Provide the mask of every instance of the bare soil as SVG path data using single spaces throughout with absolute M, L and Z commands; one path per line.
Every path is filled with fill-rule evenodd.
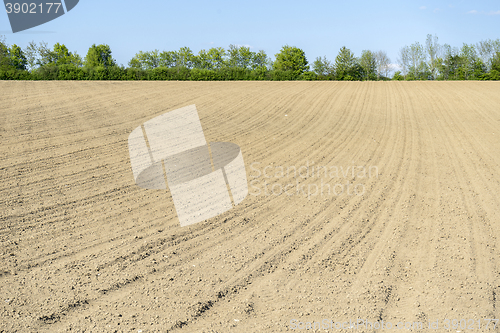
M 447 319 L 475 320 L 474 332 L 493 332 L 499 329 L 485 328 L 486 319 L 500 318 L 500 115 L 500 83 L 492 82 L 10 82 L 0 81 L 0 332 L 282 332 L 326 319 L 339 323 L 360 318 L 375 322 L 424 322 L 424 331 L 449 332 L 443 325 Z M 142 189 L 134 184 L 127 143 L 131 130 L 162 113 L 192 104 L 197 106 L 207 141 L 234 142 L 241 147 L 246 166 L 250 193 L 243 202 L 225 214 L 181 229 L 169 191 Z M 428 330 L 428 323 L 438 320 L 440 329 Z M 376 331 L 360 327 L 357 332 Z M 335 332 L 354 331 L 345 327 Z M 293 175 L 293 167 L 303 172 Z

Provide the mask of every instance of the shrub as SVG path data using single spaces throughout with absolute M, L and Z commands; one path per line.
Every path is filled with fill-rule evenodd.
M 299 76 L 299 80 L 303 80 L 310 81 L 315 80 L 317 79 L 317 75 L 313 72 L 308 71 L 303 73 Z
M 0 80 L 31 80 L 32 78 L 29 72 L 28 71 L 11 68 L 4 70 L 0 70 Z
M 292 71 L 272 70 L 269 74 L 269 79 L 273 81 L 287 81 L 294 80 L 297 78 L 296 74 Z
M 492 69 L 485 77 L 485 79 L 490 80 L 500 80 L 500 71 L 496 70 L 497 69 Z
M 402 76 L 400 71 L 396 71 L 393 76 L 392 80 L 400 81 L 404 80 L 404 77 Z

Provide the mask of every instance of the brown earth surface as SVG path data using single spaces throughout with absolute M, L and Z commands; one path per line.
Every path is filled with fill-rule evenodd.
M 0 332 L 280 332 L 326 320 L 342 323 L 359 319 L 388 324 L 423 322 L 423 332 L 499 332 L 488 319 L 500 318 L 500 131 L 500 83 L 486 82 L 11 82 L 0 81 L 0 256 Z M 219 216 L 188 227 L 181 227 L 169 191 L 142 189 L 134 184 L 128 152 L 128 135 L 136 127 L 158 115 L 191 104 L 196 104 L 207 141 L 224 141 L 238 144 L 243 151 L 250 193 L 238 206 Z M 468 329 L 457 327 L 447 330 L 445 319 L 466 319 Z M 380 332 L 365 326 L 349 329 L 349 323 L 334 332 Z M 430 330 L 428 324 L 439 320 L 439 328 Z M 293 167 L 302 171 L 294 176 Z

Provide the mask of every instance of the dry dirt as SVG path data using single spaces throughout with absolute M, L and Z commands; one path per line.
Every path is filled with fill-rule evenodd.
M 500 325 L 485 327 L 488 319 L 500 318 L 500 207 L 500 82 L 43 82 L 4 82 L 0 82 L 0 256 L 0 332 L 269 332 L 292 331 L 325 319 L 342 324 L 360 319 L 381 323 L 424 323 L 423 332 L 496 332 Z M 241 147 L 247 170 L 250 194 L 238 207 L 209 220 L 181 229 L 169 191 L 142 189 L 134 184 L 127 143 L 129 133 L 140 124 L 161 114 L 193 103 L 197 106 L 207 141 L 234 142 Z M 445 329 L 446 319 L 466 319 L 468 328 Z M 378 332 L 365 326 L 349 329 L 349 323 L 327 331 Z M 326 166 L 330 173 L 317 173 L 317 166 Z M 428 329 L 429 322 L 438 321 L 439 329 Z M 293 167 L 301 168 L 301 175 L 293 175 Z

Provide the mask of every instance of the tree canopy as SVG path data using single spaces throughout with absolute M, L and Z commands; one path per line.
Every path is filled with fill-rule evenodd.
M 293 73 L 293 75 L 297 77 L 304 72 L 309 70 L 308 62 L 306 58 L 305 53 L 302 49 L 296 47 L 285 45 L 278 54 L 275 55 L 276 59 L 273 64 L 273 68 L 277 70 L 285 71 L 289 71 Z
M 94 67 L 101 66 L 105 68 L 116 66 L 116 61 L 112 58 L 112 54 L 111 49 L 108 45 L 104 44 L 97 45 L 93 44 L 89 49 L 87 54 L 85 58 L 84 65 L 88 67 Z
M 423 44 L 417 42 L 404 46 L 400 49 L 396 63 L 392 63 L 385 51 L 363 50 L 358 58 L 348 47 L 343 46 L 332 62 L 325 56 L 315 58 L 311 70 L 304 50 L 295 46 L 283 45 L 273 62 L 263 50 L 253 51 L 251 47 L 231 44 L 227 49 L 216 47 L 200 50 L 196 55 L 187 45 L 177 50 L 165 50 L 139 51 L 129 60 L 127 68 L 117 65 L 109 45 L 105 44 L 94 44 L 89 48 L 84 60 L 75 52 L 70 52 L 66 45 L 57 42 L 51 49 L 44 41 L 37 44 L 32 40 L 24 49 L 15 44 L 9 46 L 4 37 L 0 35 L 0 79 L 75 79 L 154 80 L 389 80 L 394 69 L 393 80 L 500 80 L 500 39 L 492 40 L 483 40 L 475 44 L 464 44 L 459 47 L 453 47 L 447 44 L 440 44 L 438 37 L 428 34 Z
M 335 71 L 335 80 L 346 80 L 350 81 L 354 80 L 358 80 L 362 77 L 361 72 L 361 67 L 357 61 L 352 51 L 344 46 L 340 49 L 339 53 L 336 58 L 334 67 Z

